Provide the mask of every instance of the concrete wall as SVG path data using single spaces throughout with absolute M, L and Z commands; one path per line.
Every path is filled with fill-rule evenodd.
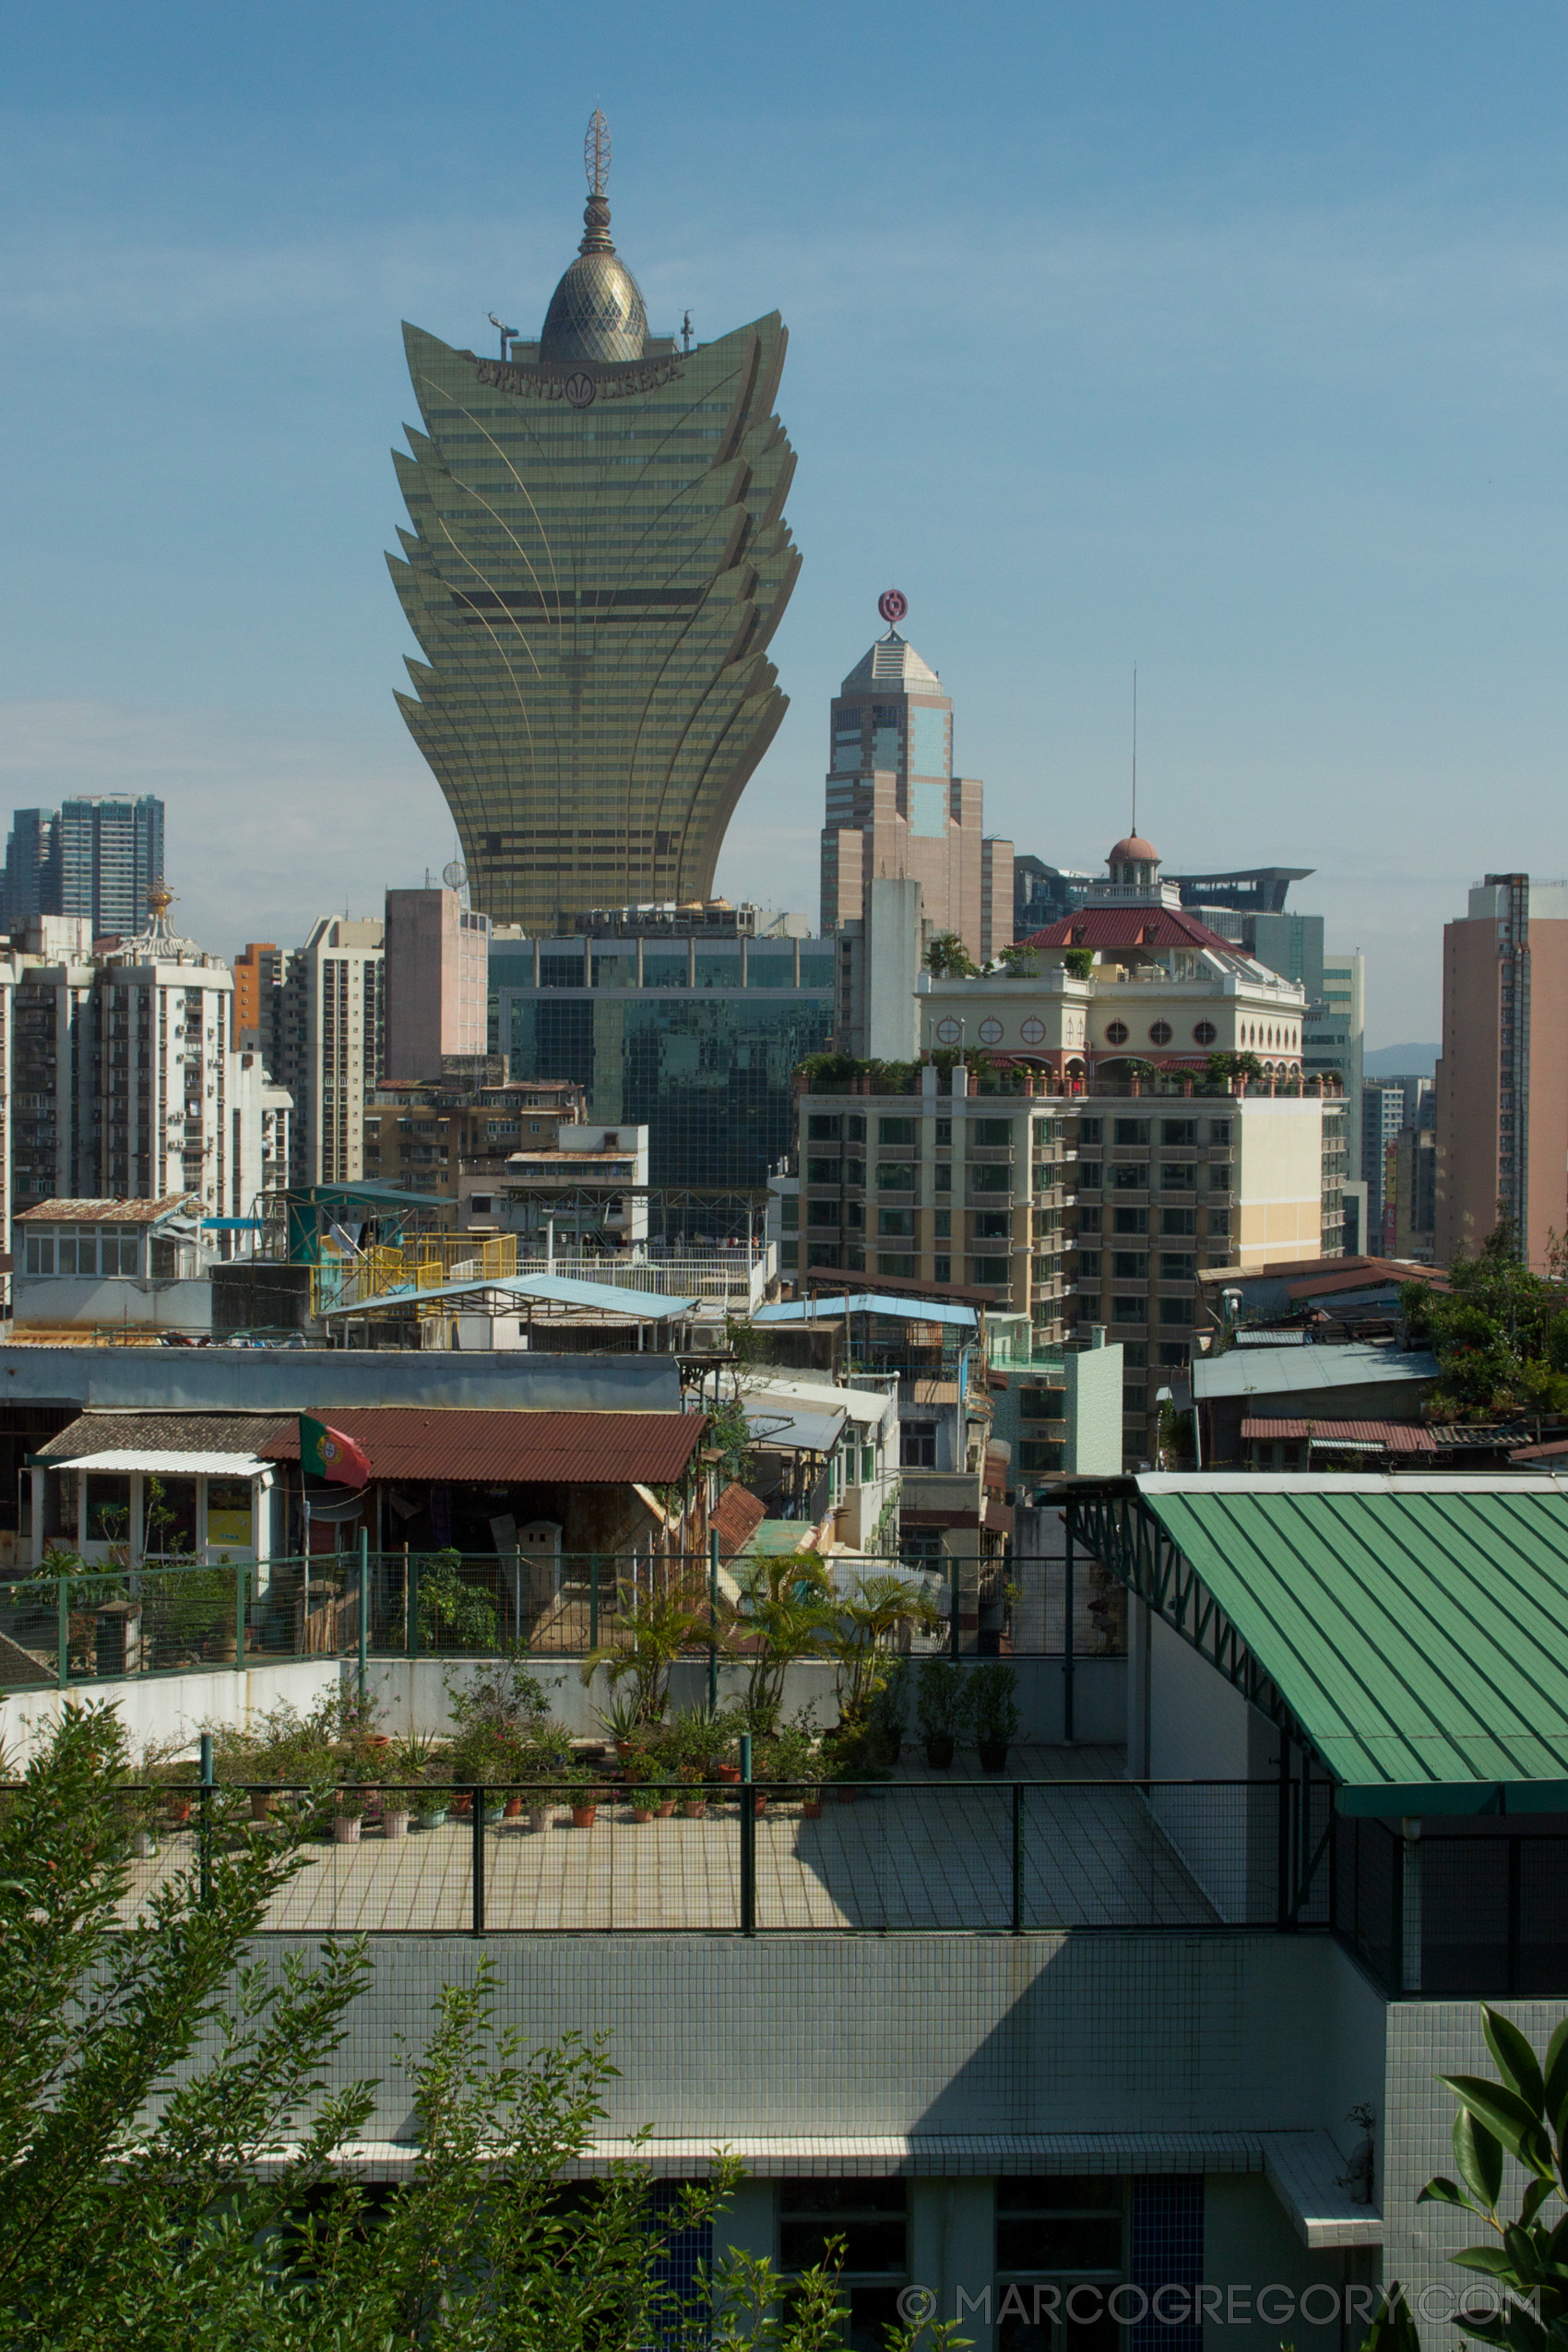
M 185 1738 L 192 1745 L 204 1724 L 239 1724 L 284 1702 L 305 1713 L 326 1691 L 356 1675 L 353 1660 L 318 1659 L 116 1681 L 77 1683 L 68 1694 L 47 1690 L 20 1692 L 0 1700 L 0 1738 L 27 1754 L 45 1736 L 65 1698 L 113 1705 L 136 1740 Z M 493 1669 L 489 1661 L 430 1658 L 370 1660 L 366 1686 L 383 1711 L 383 1727 L 390 1733 L 445 1737 L 453 1730 L 449 1692 Z M 533 1667 L 549 1695 L 552 1716 L 576 1738 L 602 1737 L 600 1716 L 614 1695 L 603 1668 L 584 1686 L 576 1658 L 535 1658 Z M 1090 1745 L 1118 1741 L 1124 1712 L 1125 1660 L 1079 1660 L 1075 1696 L 1076 1739 Z M 1019 1747 L 1057 1743 L 1063 1736 L 1061 1662 L 1025 1659 L 1015 1663 L 1021 1723 Z M 788 1717 L 809 1705 L 820 1728 L 837 1721 L 834 1667 L 807 1661 L 787 1669 L 783 1708 Z M 672 1706 L 705 1705 L 708 1690 L 706 1659 L 679 1662 L 671 1677 Z M 721 1665 L 718 1681 L 721 1705 L 743 1695 L 745 1669 Z
M 212 1286 L 209 1278 L 152 1280 L 128 1277 L 29 1277 L 19 1273 L 12 1276 L 15 1327 L 146 1328 L 208 1332 L 212 1322 Z
M 0 1740 L 24 1758 L 46 1738 L 65 1702 L 112 1705 L 119 1712 L 137 1750 L 150 1740 L 184 1740 L 193 1751 L 203 1726 L 242 1726 L 255 1716 L 287 1703 L 303 1715 L 339 1682 L 342 1670 L 337 1659 L 305 1659 L 239 1670 L 231 1669 L 113 1682 L 76 1684 L 67 1693 L 50 1690 L 17 1692 L 0 1699 Z
M 1123 1466 L 1123 1348 L 1120 1343 L 1066 1352 L 1068 1447 L 1063 1467 L 1081 1475 L 1119 1475 Z
M 571 2032 L 609 2035 L 608 2141 L 649 2128 L 648 2160 L 686 2166 L 714 2145 L 738 2144 L 754 2170 L 724 2235 L 766 2253 L 773 2250 L 772 2172 L 837 2163 L 824 2140 L 860 2151 L 860 2168 L 910 2171 L 909 2275 L 937 2289 L 948 2315 L 959 2283 L 975 2298 L 992 2277 L 992 2175 L 1033 2167 L 1017 2144 L 1029 2133 L 1066 2168 L 1108 2174 L 1199 2169 L 1209 2175 L 1205 2278 L 1248 2288 L 1339 2278 L 1341 2257 L 1307 2254 L 1271 2197 L 1252 2133 L 1321 2130 L 1346 2156 L 1358 2135 L 1344 2111 L 1360 2100 L 1381 2102 L 1384 2007 L 1344 1955 L 1324 1939 L 1174 1935 L 710 1938 L 694 1936 L 371 1939 L 372 1986 L 354 2013 L 338 2073 L 382 2084 L 366 2140 L 405 2139 L 412 2130 L 406 2094 L 393 2066 L 398 2032 L 419 2043 L 442 1982 L 469 1982 L 482 1957 L 499 1976 L 498 2021 L 535 2047 Z M 1240 2319 L 1223 2336 L 1232 2352 L 1277 2352 L 1281 2329 Z M 268 1970 L 312 1945 L 304 1938 L 270 1940 L 255 1948 Z M 967 2320 L 963 2330 L 989 2351 L 992 2334 Z M 1326 2341 L 1292 2329 L 1299 2346 Z
M 527 1350 L 434 1357 L 422 1351 L 318 1349 L 204 1350 L 38 1346 L 0 1346 L 0 1401 L 68 1403 L 105 1409 L 298 1412 L 328 1407 L 442 1406 L 536 1409 L 680 1410 L 679 1371 L 673 1358 L 652 1355 L 559 1355 Z

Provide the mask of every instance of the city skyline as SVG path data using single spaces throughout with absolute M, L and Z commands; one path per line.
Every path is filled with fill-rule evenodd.
M 1539 866 L 1564 749 L 1549 683 L 1563 596 L 1550 525 L 1562 465 L 1552 434 L 1565 226 L 1550 99 L 1565 52 L 1562 27 L 1538 6 L 1482 33 L 1460 12 L 1313 18 L 1211 6 L 1129 49 L 1079 7 L 1041 25 L 1001 8 L 966 30 L 932 8 L 900 12 L 913 39 L 889 62 L 880 10 L 849 25 L 808 6 L 764 85 L 754 34 L 662 44 L 659 29 L 612 7 L 596 74 L 622 139 L 640 276 L 660 322 L 694 308 L 698 335 L 778 303 L 792 325 L 789 418 L 803 457 L 790 509 L 809 565 L 773 651 L 793 707 L 732 827 L 717 884 L 729 894 L 813 905 L 821 759 L 814 716 L 857 651 L 877 591 L 901 586 L 917 638 L 973 720 L 955 759 L 988 779 L 988 816 L 1022 851 L 1087 867 L 1123 817 L 1129 671 L 1141 667 L 1145 815 L 1172 863 L 1311 863 L 1334 944 L 1368 951 L 1371 1045 L 1436 1036 L 1441 924 L 1482 872 Z M 331 37 L 286 10 L 298 41 L 286 78 L 253 11 L 214 29 L 180 6 L 134 52 L 101 7 L 79 8 L 89 53 L 41 24 L 21 39 L 6 115 L 16 216 L 50 226 L 14 242 L 0 278 L 4 397 L 30 465 L 13 515 L 12 623 L 0 669 L 9 806 L 94 790 L 160 791 L 181 838 L 182 921 L 229 953 L 254 932 L 300 940 L 317 913 L 439 868 L 457 845 L 389 704 L 401 648 L 377 564 L 388 521 L 384 454 L 409 411 L 395 324 L 414 315 L 455 346 L 484 344 L 486 308 L 528 326 L 560 272 L 561 159 L 592 98 L 567 30 L 481 7 L 474 40 L 496 67 L 484 90 L 440 52 L 417 66 L 352 10 Z M 463 139 L 422 137 L 418 183 L 403 168 L 414 126 L 462 118 Z M 877 104 L 849 109 L 875 54 Z

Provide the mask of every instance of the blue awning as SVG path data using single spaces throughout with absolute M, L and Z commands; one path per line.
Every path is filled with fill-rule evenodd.
M 977 1328 L 978 1319 L 974 1308 L 944 1301 L 915 1301 L 882 1294 L 861 1293 L 836 1299 L 824 1297 L 762 1307 L 753 1314 L 752 1322 L 762 1324 L 814 1322 L 847 1314 L 867 1313 L 906 1322 L 934 1322 L 969 1330 Z

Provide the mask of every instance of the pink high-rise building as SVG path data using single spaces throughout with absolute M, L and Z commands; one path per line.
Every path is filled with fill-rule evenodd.
M 983 964 L 1013 937 L 1013 843 L 982 837 L 982 782 L 953 773 L 953 707 L 937 674 L 891 625 L 844 681 L 831 710 L 832 750 L 822 843 L 822 931 L 828 934 L 863 918 L 866 885 L 874 879 L 920 881 L 926 933 L 956 932 L 973 958 Z M 902 599 L 883 600 L 901 613 Z
M 1436 1075 L 1435 1259 L 1440 1265 L 1458 1255 L 1474 1255 L 1501 1220 L 1512 1222 L 1522 1254 L 1534 1270 L 1544 1271 L 1551 1236 L 1568 1235 L 1568 885 L 1534 883 L 1516 873 L 1491 875 L 1469 894 L 1467 917 L 1444 927 L 1443 1047 Z
M 431 1079 L 440 1075 L 446 1059 L 482 1057 L 486 1051 L 490 918 L 469 909 L 464 894 L 447 887 L 388 890 L 386 902 L 385 999 L 385 1075 L 390 1079 Z

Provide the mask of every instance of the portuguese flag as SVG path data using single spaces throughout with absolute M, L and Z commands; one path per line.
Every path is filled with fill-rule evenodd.
M 353 1439 L 308 1415 L 299 1415 L 300 1455 L 303 1471 L 325 1480 L 342 1482 L 352 1487 L 368 1484 L 372 1474 L 370 1460 L 364 1451 Z

